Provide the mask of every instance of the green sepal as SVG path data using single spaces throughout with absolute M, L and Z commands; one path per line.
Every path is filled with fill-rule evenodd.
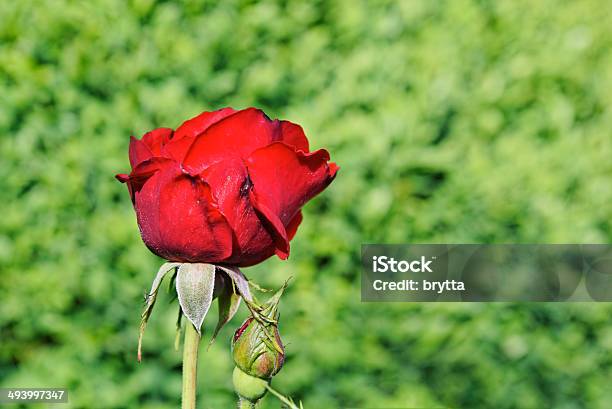
M 211 264 L 199 263 L 185 263 L 180 265 L 178 271 L 176 279 L 176 288 L 180 306 L 183 313 L 194 326 L 200 335 L 203 321 L 210 307 L 213 297 L 215 282 L 215 266 Z
M 228 322 L 234 317 L 240 305 L 241 297 L 237 290 L 233 280 L 230 279 L 225 281 L 222 289 L 218 297 L 219 316 L 217 324 L 209 343 L 209 347 L 213 344 L 219 332 L 224 326 Z
M 145 297 L 145 307 L 141 315 L 141 321 L 139 330 L 138 345 L 138 360 L 140 363 L 142 356 L 142 342 L 146 326 L 154 306 L 159 288 L 165 276 L 169 271 L 178 267 L 181 263 L 173 263 L 169 262 L 163 264 L 160 268 L 152 284 L 151 289 Z

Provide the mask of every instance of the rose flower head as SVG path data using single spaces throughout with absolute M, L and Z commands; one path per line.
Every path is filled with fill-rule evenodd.
M 237 111 L 229 107 L 212 112 L 205 112 L 185 122 L 175 130 L 167 128 L 159 128 L 145 134 L 140 140 L 131 137 L 129 152 L 131 173 L 117 175 L 118 180 L 127 184 L 143 241 L 152 252 L 170 261 L 197 263 L 219 263 L 240 266 L 249 266 L 260 262 L 275 254 L 283 260 L 289 256 L 289 244 L 302 220 L 301 207 L 328 186 L 335 177 L 338 167 L 329 161 L 329 153 L 323 149 L 310 152 L 308 141 L 301 127 L 289 121 L 270 120 L 261 110 L 250 108 Z

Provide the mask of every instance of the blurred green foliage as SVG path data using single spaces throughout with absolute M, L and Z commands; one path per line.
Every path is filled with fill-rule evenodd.
M 143 364 L 136 364 L 136 337 L 142 297 L 160 263 L 141 243 L 127 191 L 112 176 L 128 169 L 127 138 L 160 126 L 175 127 L 198 112 L 226 106 L 263 108 L 269 115 L 302 123 L 314 147 L 327 147 L 342 169 L 334 184 L 308 206 L 289 261 L 270 260 L 245 272 L 263 285 L 277 287 L 291 274 L 295 278 L 281 305 L 281 328 L 288 353 L 287 365 L 274 381 L 277 388 L 304 402 L 308 409 L 351 407 L 552 408 L 609 408 L 612 401 L 612 304 L 360 304 L 359 249 L 362 242 L 570 242 L 603 243 L 612 241 L 612 19 L 608 1 L 519 0 L 389 1 L 206 1 L 94 0 L 81 2 L 20 0 L 0 2 L 0 387 L 51 386 L 69 388 L 71 408 L 177 408 L 180 392 L 180 354 L 172 349 L 176 306 L 162 296 L 145 335 Z M 233 408 L 229 336 L 241 321 L 235 318 L 201 360 L 200 408 Z M 262 408 L 280 407 L 269 396 Z

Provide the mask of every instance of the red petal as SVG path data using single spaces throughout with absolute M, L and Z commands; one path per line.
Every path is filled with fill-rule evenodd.
M 295 235 L 297 232 L 297 230 L 303 219 L 303 216 L 301 211 L 297 211 L 299 212 L 294 217 L 289 223 L 286 230 L 287 230 L 287 235 L 289 240 L 292 240 Z
M 336 163 L 331 162 L 330 164 L 329 162 L 329 168 L 330 176 L 333 178 L 335 178 L 337 172 L 340 168 L 339 167 Z
M 157 157 L 153 157 L 142 162 L 133 169 L 129 176 L 130 179 L 133 179 L 151 176 L 152 174 L 166 166 L 173 164 L 172 160 L 165 158 Z
M 128 181 L 129 179 L 129 175 L 125 174 L 117 174 L 115 177 L 116 179 L 122 183 L 124 183 Z
M 211 126 L 202 134 L 198 136 L 188 151 L 183 162 L 184 167 L 192 173 L 199 173 L 209 165 L 215 162 L 231 157 L 236 157 L 245 159 L 254 151 L 282 138 L 280 121 L 272 121 L 260 110 L 253 108 L 249 108 L 230 115 Z
M 151 151 L 143 141 L 137 139 L 130 135 L 129 154 L 129 159 L 132 169 L 136 167 L 140 163 L 152 157 L 153 155 Z
M 164 147 L 163 152 L 164 156 L 171 157 L 178 161 L 182 161 L 185 155 L 197 136 L 201 134 L 212 125 L 232 114 L 238 112 L 231 108 L 224 108 L 219 110 L 210 112 L 204 112 L 193 118 L 186 121 L 180 126 L 176 130 L 172 139 L 169 144 Z
M 283 260 L 288 258 L 290 250 L 289 240 L 286 229 L 282 222 L 275 212 L 266 205 L 265 200 L 260 198 L 255 192 L 251 191 L 250 194 L 250 199 L 254 206 L 268 222 L 274 233 L 274 251 L 279 258 Z
M 194 137 L 204 132 L 208 127 L 222 119 L 238 111 L 229 107 L 209 112 L 203 112 L 195 117 L 183 122 L 183 124 L 177 128 L 173 139 L 177 140 L 186 136 L 190 137 Z
M 232 254 L 232 231 L 224 216 L 217 210 L 208 185 L 200 179 L 181 172 L 178 166 L 170 166 L 155 174 L 146 181 L 139 192 L 135 192 L 135 206 L 143 240 L 154 253 L 170 261 L 220 263 Z
M 277 234 L 277 254 L 282 258 L 289 254 L 289 239 L 295 232 L 299 219 L 294 220 L 299 210 L 305 203 L 323 190 L 334 179 L 336 167 L 332 170 L 328 164 L 329 154 L 324 150 L 320 150 L 310 153 L 301 152 L 283 143 L 275 143 L 256 151 L 248 158 L 247 163 L 248 172 L 254 186 L 252 198 L 255 208 L 261 212 L 274 227 Z
M 142 162 L 154 156 L 160 156 L 162 146 L 169 141 L 173 131 L 168 128 L 159 128 L 145 134 L 140 141 L 132 136 L 130 137 L 129 156 L 131 166 L 134 168 Z
M 234 233 L 234 247 L 232 256 L 225 262 L 241 266 L 251 265 L 264 260 L 273 254 L 274 248 L 273 235 L 262 222 L 249 199 L 249 193 L 252 186 L 242 159 L 230 158 L 210 166 L 199 175 L 211 186 L 212 193 L 220 211 L 226 218 Z
M 169 142 L 173 134 L 173 130 L 169 128 L 158 128 L 154 130 L 146 133 L 142 138 L 142 140 L 147 146 L 153 154 L 155 156 L 160 156 L 161 152 L 163 146 Z
M 134 199 L 133 190 L 131 185 L 129 182 L 129 175 L 125 174 L 118 174 L 114 177 L 122 183 L 126 183 L 127 181 L 127 186 L 130 197 L 132 201 L 132 203 L 134 203 Z
M 157 157 L 153 157 L 142 162 L 133 169 L 129 176 L 129 183 L 135 191 L 138 191 L 146 181 L 149 178 L 156 172 L 163 168 L 171 165 L 172 161 L 168 159 L 164 158 Z
M 121 174 L 117 175 L 116 178 L 123 183 L 127 182 L 128 191 L 129 191 L 132 202 L 134 203 L 134 194 L 141 189 L 144 183 L 154 174 L 161 169 L 169 165 L 173 162 L 167 158 L 152 157 L 138 164 L 129 175 Z
M 281 125 L 282 141 L 286 144 L 292 146 L 297 150 L 300 150 L 304 152 L 309 152 L 309 143 L 305 134 L 301 126 L 292 122 L 281 120 Z

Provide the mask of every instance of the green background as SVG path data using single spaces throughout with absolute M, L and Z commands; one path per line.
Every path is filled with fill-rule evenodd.
M 162 294 L 145 337 L 143 363 L 136 363 L 136 337 L 143 296 L 161 262 L 141 242 L 127 191 L 112 176 L 128 169 L 128 138 L 159 126 L 173 127 L 202 111 L 224 107 L 261 106 L 269 115 L 301 123 L 315 148 L 326 147 L 342 169 L 334 184 L 305 207 L 305 218 L 286 263 L 273 259 L 244 272 L 262 285 L 277 287 L 290 275 L 295 278 L 281 305 L 281 329 L 288 353 L 287 365 L 273 381 L 277 388 L 304 402 L 307 409 L 416 407 L 459 408 L 610 408 L 612 397 L 612 304 L 364 304 L 360 302 L 359 247 L 366 242 L 537 243 L 604 243 L 612 241 L 612 18 L 608 1 L 319 1 L 213 2 L 20 0 L 0 2 L 0 387 L 51 386 L 69 388 L 71 408 L 178 408 L 180 389 L 180 353 L 173 350 L 175 306 Z M 231 408 L 234 404 L 228 339 L 247 313 L 242 310 L 201 358 L 199 408 Z M 279 408 L 277 400 L 267 397 L 262 408 Z M 207 320 L 208 336 L 215 320 Z

